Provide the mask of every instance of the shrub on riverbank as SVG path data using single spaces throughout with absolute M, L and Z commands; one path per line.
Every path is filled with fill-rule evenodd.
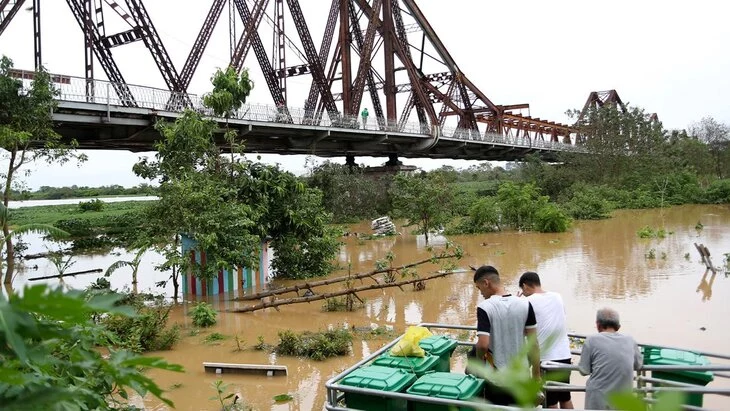
M 319 332 L 311 332 L 307 331 L 300 333 L 296 333 L 290 330 L 285 330 L 278 333 L 279 339 L 279 343 L 276 347 L 276 352 L 283 355 L 295 356 L 308 358 L 319 361 L 332 357 L 339 356 L 348 355 L 350 351 L 350 347 L 353 337 L 351 332 L 345 329 L 335 329 Z
M 180 338 L 180 326 L 176 324 L 168 328 L 169 315 L 172 308 L 171 304 L 165 302 L 162 297 L 158 297 L 147 294 L 126 294 L 120 303 L 132 307 L 137 315 L 131 317 L 115 314 L 108 315 L 99 320 L 99 324 L 114 336 L 113 345 L 138 353 L 151 351 L 170 350 Z M 97 290 L 95 294 L 109 292 L 109 290 Z

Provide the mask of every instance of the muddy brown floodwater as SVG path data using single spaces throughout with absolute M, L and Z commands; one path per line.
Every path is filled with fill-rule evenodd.
M 729 354 L 730 280 L 721 270 L 716 277 L 702 277 L 705 270 L 692 243 L 704 243 L 712 253 L 715 265 L 723 266 L 723 253 L 730 253 L 730 206 L 689 205 L 665 209 L 617 211 L 611 220 L 576 222 L 570 232 L 557 234 L 507 232 L 466 236 L 451 236 L 449 240 L 462 246 L 466 254 L 458 266 L 490 264 L 499 268 L 509 292 L 517 292 L 516 282 L 522 272 L 529 270 L 540 273 L 545 288 L 562 294 L 566 305 L 569 328 L 577 333 L 593 333 L 595 310 L 605 305 L 616 308 L 622 316 L 622 331 L 632 335 L 639 341 Z M 285 377 L 260 377 L 223 374 L 222 379 L 231 386 L 230 392 L 241 392 L 246 403 L 259 410 L 322 410 L 325 399 L 324 383 L 329 378 L 385 344 L 386 340 L 355 340 L 349 356 L 319 362 L 277 355 L 250 349 L 261 335 L 266 343 L 276 344 L 279 330 L 304 331 L 346 326 L 390 326 L 400 333 L 409 325 L 425 322 L 476 324 L 475 306 L 481 299 L 468 272 L 430 281 L 424 291 L 414 291 L 411 286 L 364 292 L 365 306 L 354 312 L 322 312 L 322 301 L 244 314 L 227 313 L 222 310 L 235 307 L 226 297 L 212 301 L 221 311 L 218 325 L 195 336 L 188 335 L 193 328 L 186 314 L 189 304 L 175 309 L 172 320 L 184 326 L 182 341 L 172 351 L 153 353 L 185 367 L 186 373 L 152 372 L 151 376 L 164 388 L 179 410 L 219 410 L 209 398 L 215 393 L 209 385 L 217 379 L 215 374 L 204 374 L 202 362 L 216 362 L 282 364 L 288 366 L 289 375 Z M 338 258 L 341 264 L 351 263 L 353 272 L 372 270 L 376 261 L 392 250 L 396 264 L 412 262 L 430 255 L 419 237 L 407 234 L 368 242 L 347 237 Z M 636 232 L 645 225 L 671 233 L 664 239 L 640 239 Z M 705 406 L 720 409 L 730 409 L 729 397 L 705 396 Z M 214 331 L 232 337 L 217 345 L 205 345 L 202 339 Z M 285 404 L 275 404 L 273 396 L 290 393 L 295 399 Z M 167 409 L 154 399 L 146 398 L 143 404 L 149 409 Z M 711 386 L 730 387 L 730 380 L 717 377 Z M 238 336 L 248 349 L 237 352 L 234 336 Z M 423 266 L 419 272 L 423 275 L 439 268 L 435 266 Z M 367 225 L 356 225 L 351 231 L 369 232 Z M 453 369 L 463 369 L 463 361 L 455 357 Z M 576 405 L 582 408 L 582 396 L 576 394 Z M 444 238 L 435 238 L 437 247 Z M 646 258 L 652 249 L 655 258 Z M 705 228 L 695 229 L 699 221 Z

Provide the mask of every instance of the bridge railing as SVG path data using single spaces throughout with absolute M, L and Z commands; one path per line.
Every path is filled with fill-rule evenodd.
M 58 99 L 63 101 L 82 102 L 118 106 L 139 107 L 158 111 L 181 112 L 188 107 L 206 115 L 213 116 L 213 111 L 203 105 L 201 96 L 193 94 L 175 93 L 165 89 L 128 84 L 125 90 L 129 91 L 129 96 L 120 95 L 121 85 L 103 80 L 87 80 L 81 77 L 63 76 L 64 81 L 55 81 L 59 94 Z M 360 116 L 355 115 L 349 116 L 339 115 L 332 119 L 325 111 L 319 120 L 314 119 L 315 113 L 296 107 L 279 108 L 273 105 L 255 104 L 245 104 L 233 114 L 232 118 L 239 120 L 344 129 L 353 129 L 423 135 L 433 135 L 430 125 L 417 122 L 401 122 L 391 121 L 381 125 L 376 118 L 369 118 L 364 124 Z M 500 145 L 530 149 L 580 152 L 585 151 L 582 147 L 564 143 L 519 137 L 515 137 L 469 129 L 443 127 L 440 132 L 442 137 L 468 141 L 490 143 Z M 16 76 L 29 85 L 34 73 L 15 70 L 21 75 Z

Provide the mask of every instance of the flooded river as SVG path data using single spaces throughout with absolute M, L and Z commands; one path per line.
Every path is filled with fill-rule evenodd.
M 723 266 L 723 253 L 730 253 L 730 206 L 689 205 L 659 210 L 621 210 L 608 220 L 579 222 L 567 233 L 551 234 L 507 232 L 467 236 L 452 236 L 449 240 L 462 246 L 466 254 L 457 266 L 491 264 L 499 268 L 509 292 L 517 292 L 516 282 L 522 272 L 530 270 L 540 274 L 545 289 L 562 293 L 566 306 L 569 328 L 577 333 L 593 333 L 595 310 L 605 305 L 616 308 L 622 316 L 623 332 L 633 335 L 637 340 L 713 352 L 730 353 L 730 331 L 726 324 L 730 314 L 730 279 L 721 270 L 716 277 L 702 275 L 706 271 L 692 243 L 703 243 L 711 250 L 715 266 Z M 299 331 L 346 326 L 388 326 L 400 333 L 409 325 L 425 322 L 476 324 L 475 306 L 481 298 L 473 285 L 470 272 L 465 272 L 430 281 L 424 291 L 414 291 L 411 286 L 362 292 L 365 306 L 356 312 L 323 312 L 321 301 L 244 314 L 221 313 L 217 325 L 196 335 L 189 335 L 193 328 L 187 315 L 188 303 L 175 309 L 172 320 L 184 326 L 183 338 L 173 351 L 154 353 L 186 367 L 185 374 L 151 372 L 180 410 L 218 409 L 215 402 L 208 399 L 215 393 L 210 386 L 217 376 L 203 373 L 202 362 L 274 363 L 288 366 L 289 376 L 282 377 L 223 376 L 231 391 L 240 392 L 248 404 L 259 410 L 321 410 L 325 400 L 324 381 L 383 345 L 387 340 L 355 340 L 351 356 L 319 362 L 275 355 L 251 349 L 260 335 L 267 343 L 276 344 L 278 331 L 288 329 Z M 351 264 L 353 272 L 372 270 L 375 262 L 391 250 L 395 255 L 395 264 L 412 262 L 429 256 L 420 238 L 407 234 L 407 228 L 403 236 L 362 242 L 348 237 L 339 255 L 340 265 Z M 132 257 L 123 252 L 120 256 L 80 256 L 71 270 L 105 268 L 115 261 Z M 150 267 L 161 258 L 149 252 L 142 263 L 149 268 L 140 270 L 140 289 L 148 289 L 166 276 Z M 18 287 L 30 277 L 54 273 L 44 260 L 33 260 L 29 265 L 39 264 L 37 269 L 24 271 L 15 281 Z M 640 239 L 636 232 L 644 226 L 666 230 L 669 234 L 663 239 Z M 730 409 L 730 398 L 706 397 L 705 406 L 721 409 Z M 205 345 L 202 339 L 214 331 L 231 337 L 216 345 Z M 120 270 L 112 278 L 113 286 L 120 287 L 130 281 L 128 271 Z M 83 287 L 96 277 L 81 276 L 65 281 L 72 286 Z M 290 394 L 295 398 L 286 404 L 275 404 L 272 397 L 279 394 Z M 236 306 L 225 297 L 212 301 L 220 310 Z M 149 409 L 166 409 L 155 400 L 138 401 Z M 730 380 L 717 377 L 712 386 L 730 387 Z M 419 274 L 424 275 L 440 267 L 423 265 Z M 235 335 L 248 350 L 236 351 Z M 369 231 L 365 225 L 357 225 L 352 231 Z M 454 362 L 454 369 L 464 368 L 458 357 Z M 578 408 L 582 406 L 582 396 L 576 395 Z M 331 285 L 330 290 L 340 289 L 342 285 Z M 704 228 L 695 229 L 699 221 Z

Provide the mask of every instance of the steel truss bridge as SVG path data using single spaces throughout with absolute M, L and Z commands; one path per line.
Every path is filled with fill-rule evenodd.
M 560 151 L 584 151 L 576 144 L 576 130 L 569 126 L 523 114 L 530 104 L 494 104 L 460 69 L 414 0 L 331 0 L 320 46 L 316 46 L 299 0 L 214 0 L 182 68 L 172 61 L 142 0 L 65 0 L 84 36 L 84 77 L 53 75 L 60 92 L 58 109 L 54 113 L 57 131 L 67 138 L 76 138 L 81 148 L 118 149 L 137 151 L 152 150 L 159 135 L 154 128 L 156 120 L 177 118 L 186 107 L 209 115 L 198 96 L 187 90 L 223 12 L 228 8 L 230 66 L 240 71 L 255 64 L 260 69 L 272 100 L 266 104 L 245 104 L 229 122 L 246 142 L 246 151 L 286 154 L 310 154 L 322 156 L 392 156 L 492 160 L 518 160 L 531 152 L 550 160 Z M 146 47 L 168 89 L 161 89 L 128 84 L 111 51 L 115 48 L 142 41 Z M 41 0 L 0 0 L 0 37 L 24 4 L 33 14 L 34 53 L 37 70 L 42 62 Z M 306 90 L 292 90 L 286 80 L 295 76 L 312 77 Z M 307 96 L 302 108 L 289 104 L 288 97 L 297 91 Z M 372 107 L 372 116 L 364 127 L 357 116 L 363 106 Z M 111 18 L 124 23 L 129 28 L 119 32 L 107 32 Z M 30 81 L 33 72 L 16 70 L 10 74 Z M 270 53 L 263 44 L 270 39 L 274 39 Z M 100 67 L 107 80 L 96 79 Z M 246 58 L 253 49 L 254 58 Z

